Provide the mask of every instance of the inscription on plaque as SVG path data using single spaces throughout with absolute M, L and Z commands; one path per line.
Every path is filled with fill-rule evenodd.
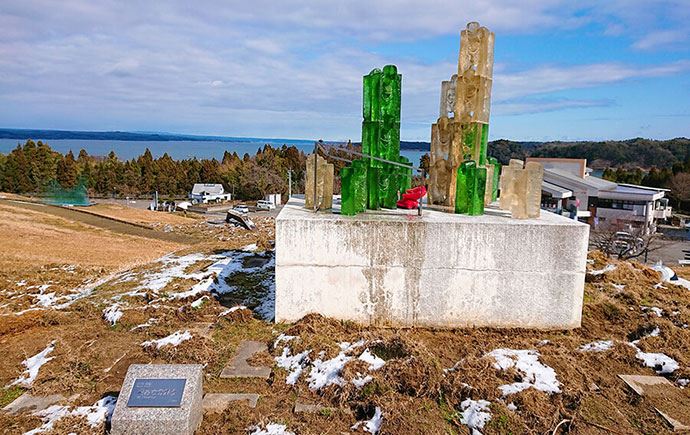
M 127 407 L 180 407 L 186 382 L 186 379 L 136 379 L 127 403 Z

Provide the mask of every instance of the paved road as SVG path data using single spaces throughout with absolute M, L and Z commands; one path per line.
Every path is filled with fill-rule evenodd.
M 686 240 L 661 240 L 661 248 L 649 254 L 648 259 L 648 263 L 655 263 L 660 260 L 666 265 L 672 268 L 679 265 L 678 260 L 685 258 L 682 250 L 690 250 L 690 241 Z
M 68 207 L 51 206 L 38 203 L 10 200 L 0 200 L 0 203 L 5 203 L 14 207 L 18 207 L 38 212 L 50 214 L 74 221 L 83 223 L 112 231 L 118 233 L 184 244 L 192 244 L 198 242 L 195 238 L 185 235 L 172 232 L 168 233 L 147 228 L 141 226 L 88 213 L 81 212 L 76 209 Z

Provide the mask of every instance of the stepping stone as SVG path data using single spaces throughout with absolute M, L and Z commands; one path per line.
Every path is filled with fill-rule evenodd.
M 690 431 L 690 413 L 686 410 L 690 410 L 690 399 L 685 395 L 681 391 L 665 378 L 658 376 L 630 375 L 618 375 L 633 391 L 639 395 L 644 397 L 675 431 Z
M 255 408 L 260 394 L 234 393 L 207 393 L 203 399 L 202 406 L 205 412 L 217 413 L 225 411 L 233 402 L 246 401 L 251 408 Z
M 221 371 L 220 378 L 259 378 L 268 379 L 271 373 L 271 367 L 255 367 L 248 364 L 247 360 L 257 353 L 263 351 L 267 351 L 268 349 L 265 343 L 254 341 L 243 341 L 240 344 L 235 356 L 230 361 L 226 367 Z
M 58 394 L 47 396 L 33 396 L 29 393 L 25 393 L 3 408 L 4 411 L 11 415 L 29 411 L 34 412 L 41 411 L 51 406 L 59 403 L 65 400 L 64 396 Z

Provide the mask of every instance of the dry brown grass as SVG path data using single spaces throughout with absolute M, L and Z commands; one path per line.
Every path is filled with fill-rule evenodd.
M 125 235 L 94 227 L 48 214 L 11 206 L 11 203 L 1 203 L 0 208 L 0 238 L 3 248 L 0 252 L 0 268 L 5 272 L 16 272 L 21 275 L 23 270 L 53 264 L 72 264 L 88 268 L 102 268 L 111 270 L 152 260 L 167 252 L 179 249 L 182 245 L 166 242 Z

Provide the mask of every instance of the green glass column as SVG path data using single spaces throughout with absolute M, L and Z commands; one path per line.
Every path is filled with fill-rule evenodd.
M 484 215 L 484 200 L 486 185 L 487 170 L 485 166 L 473 167 L 473 179 L 471 187 L 468 192 L 470 197 L 470 205 L 468 214 L 472 216 Z
M 474 161 L 469 160 L 462 163 L 457 171 L 456 191 L 455 208 L 455 213 L 462 214 L 468 214 L 470 209 L 471 199 L 471 195 L 470 193 L 473 188 L 474 182 L 474 176 L 476 165 Z
M 501 165 L 496 158 L 492 157 L 488 157 L 488 164 L 491 164 L 494 168 L 493 172 L 492 195 L 492 201 L 496 201 L 498 197 L 499 183 L 500 179 Z

